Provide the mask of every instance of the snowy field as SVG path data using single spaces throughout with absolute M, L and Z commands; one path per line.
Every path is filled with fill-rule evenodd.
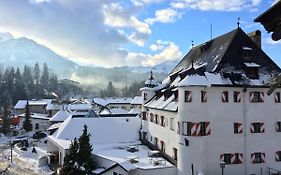
M 42 141 L 35 141 L 33 142 L 31 138 L 30 140 L 34 145 L 35 150 L 36 149 L 37 153 L 32 153 L 32 146 L 27 149 L 27 151 L 23 151 L 16 145 L 14 146 L 12 154 L 13 156 L 13 163 L 10 162 L 11 152 L 10 148 L 9 147 L 9 138 L 5 137 L 1 134 L 0 141 L 0 175 L 2 171 L 8 167 L 8 173 L 5 174 L 22 175 L 49 175 L 53 174 L 53 173 L 46 163 L 46 158 L 43 158 L 47 156 L 46 148 L 46 144 Z M 41 165 L 39 165 L 39 164 L 39 159 L 41 163 Z

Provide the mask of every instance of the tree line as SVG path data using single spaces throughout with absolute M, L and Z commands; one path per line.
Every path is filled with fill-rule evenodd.
M 4 103 L 8 103 L 10 105 L 16 104 L 18 100 L 23 99 L 32 99 L 51 98 L 64 97 L 70 95 L 83 94 L 84 92 L 82 88 L 78 85 L 73 83 L 70 81 L 58 81 L 57 75 L 50 72 L 47 64 L 45 62 L 43 65 L 43 69 L 41 69 L 37 62 L 33 67 L 25 65 L 22 71 L 18 68 L 12 67 L 6 68 L 4 72 L 0 72 L 0 97 L 1 95 L 0 104 L 3 108 Z

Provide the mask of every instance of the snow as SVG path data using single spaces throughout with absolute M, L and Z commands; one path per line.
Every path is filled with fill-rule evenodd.
M 109 109 L 109 110 L 105 108 L 105 109 L 100 112 L 100 114 L 128 114 L 129 111 L 126 110 L 121 108 L 115 108 Z
M 161 97 L 157 99 L 156 97 L 154 100 L 152 100 L 143 106 L 157 109 L 161 109 L 171 111 L 176 111 L 178 107 L 178 105 L 176 101 L 175 102 L 175 98 L 174 95 L 172 95 L 167 99 L 165 101 L 165 98 L 163 94 Z
M 48 114 L 34 113 L 32 113 L 30 114 L 31 118 L 36 119 L 46 120 L 50 120 L 50 117 L 49 119 Z M 20 117 L 25 117 L 25 113 L 21 113 L 23 114 L 17 115 Z
M 50 122 L 62 122 L 71 115 L 72 115 L 70 111 L 63 109 L 59 110 L 50 120 Z
M 104 144 L 109 143 L 128 142 L 135 141 L 139 139 L 139 130 L 141 122 L 140 118 L 136 117 L 117 117 L 95 118 L 73 118 L 70 116 L 64 121 L 56 132 L 48 138 L 58 143 L 62 148 L 68 149 L 71 139 L 72 141 L 75 137 L 78 138 L 82 134 L 83 126 L 86 125 L 88 126 L 88 132 L 91 133 L 91 137 L 90 142 L 93 144 Z
M 135 108 L 134 108 L 130 110 L 129 113 L 130 114 L 139 114 L 140 112 L 141 111 Z
M 141 96 L 135 96 L 130 103 L 130 104 L 135 105 L 142 105 L 143 100 Z
M 248 51 L 254 50 L 252 48 L 248 47 L 242 47 L 243 50 L 250 50 Z
M 61 123 L 57 123 L 52 125 L 46 130 L 50 131 L 48 130 L 58 129 L 60 127 Z
M 117 163 L 124 168 L 128 170 L 136 169 L 137 168 L 146 169 L 150 169 L 162 167 L 162 168 L 166 167 L 170 167 L 174 165 L 171 164 L 163 158 L 161 157 L 157 157 L 153 158 L 148 156 L 151 151 L 147 146 L 143 145 L 138 141 L 136 142 L 117 144 L 118 143 L 112 144 L 98 144 L 94 145 L 93 150 L 95 150 L 94 153 L 96 155 L 115 162 Z M 134 152 L 130 152 L 126 150 L 131 147 L 134 146 L 138 147 L 138 151 Z M 136 163 L 130 163 L 129 161 L 130 159 L 134 159 L 139 161 Z M 156 165 L 153 163 L 158 160 L 159 162 L 159 160 L 163 162 L 162 164 Z
M 243 63 L 248 67 L 261 67 L 261 66 L 255 63 Z
M 44 99 L 40 100 L 30 100 L 29 103 L 30 106 L 34 106 L 36 105 L 43 106 L 49 104 L 47 103 L 51 103 L 52 100 L 50 99 Z M 15 106 L 14 105 L 14 109 L 25 109 L 25 108 L 27 101 L 28 100 L 19 100 Z

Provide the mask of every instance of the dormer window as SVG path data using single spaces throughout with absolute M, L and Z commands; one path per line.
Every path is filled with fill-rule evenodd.
M 245 64 L 244 62 L 246 74 L 248 78 L 253 79 L 259 79 L 259 71 L 260 65 L 259 65 L 255 63 L 250 62 L 246 62 Z
M 253 53 L 252 55 L 253 49 L 249 47 L 242 47 L 242 57 L 244 60 L 244 61 L 248 62 L 252 61 L 252 59 Z

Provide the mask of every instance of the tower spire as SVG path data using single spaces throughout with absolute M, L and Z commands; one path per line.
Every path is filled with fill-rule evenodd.
M 154 79 L 152 69 L 151 71 L 150 75 L 151 73 L 150 80 L 153 80 Z
M 240 27 L 240 17 L 238 17 L 237 21 L 237 25 L 239 29 Z

